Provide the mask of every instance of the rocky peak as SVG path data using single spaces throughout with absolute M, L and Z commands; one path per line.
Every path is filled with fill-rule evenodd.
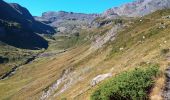
M 58 29 L 59 32 L 66 33 L 72 33 L 73 30 L 73 33 L 78 30 L 81 29 L 89 27 L 90 23 L 92 23 L 92 22 L 95 18 L 99 16 L 98 14 L 87 14 L 79 13 L 69 12 L 61 11 L 57 12 L 53 11 L 51 11 L 43 13 L 41 17 L 33 17 L 38 21 L 40 21 Z
M 42 15 L 42 17 L 46 18 L 60 16 L 64 16 L 68 14 L 69 14 L 69 12 L 61 11 L 57 12 L 53 11 L 48 11 L 50 12 L 44 12 Z
M 139 16 L 143 16 L 151 13 L 157 10 L 165 9 L 166 8 L 170 8 L 170 0 L 136 0 L 138 1 L 133 1 L 135 2 L 125 4 L 119 7 L 115 7 L 110 9 L 103 13 L 103 15 L 108 16 L 109 16 L 115 13 L 121 16 L 135 17 Z
M 115 8 L 111 8 L 102 13 L 103 18 L 104 17 L 108 17 L 114 14 L 117 15 L 119 15 L 114 11 L 120 8 L 116 7 L 113 7 Z
M 48 12 L 43 13 L 41 17 L 39 18 L 43 18 L 43 19 L 55 21 L 60 20 L 67 20 L 71 19 L 78 20 L 92 20 L 98 16 L 97 14 L 87 14 L 79 13 L 69 12 L 61 11 L 57 12 L 52 11 Z
M 16 3 L 10 3 L 9 5 L 13 8 L 20 14 L 26 18 L 31 20 L 35 20 L 34 19 L 28 10 L 25 8 Z

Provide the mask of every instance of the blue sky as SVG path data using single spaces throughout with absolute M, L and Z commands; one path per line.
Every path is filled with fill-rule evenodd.
M 72 12 L 89 13 L 100 13 L 110 8 L 122 5 L 123 4 L 134 1 L 135 0 L 3 0 L 9 2 L 14 2 L 19 4 L 27 8 L 32 14 L 32 15 L 37 16 L 41 16 L 42 13 L 48 11 L 67 11 Z

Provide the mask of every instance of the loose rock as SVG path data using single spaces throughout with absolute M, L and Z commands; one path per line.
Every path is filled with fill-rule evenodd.
M 91 86 L 95 86 L 96 85 L 100 82 L 106 79 L 107 78 L 112 77 L 112 73 L 109 73 L 105 74 L 99 75 L 92 79 L 91 84 Z

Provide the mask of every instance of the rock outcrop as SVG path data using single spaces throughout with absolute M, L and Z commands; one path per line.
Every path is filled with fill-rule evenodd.
M 119 30 L 123 28 L 123 26 L 121 25 L 115 25 L 112 29 L 108 31 L 105 35 L 101 36 L 96 36 L 94 41 L 92 42 L 90 50 L 91 49 L 96 49 L 96 50 L 102 47 L 103 47 L 103 45 L 110 41 L 113 41 L 115 38 L 115 36 Z
M 105 74 L 99 75 L 92 79 L 91 84 L 91 86 L 95 86 L 96 85 L 107 78 L 112 77 L 112 73 L 109 73 Z

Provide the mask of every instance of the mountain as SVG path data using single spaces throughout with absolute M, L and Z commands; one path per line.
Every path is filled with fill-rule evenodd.
M 0 18 L 0 88 L 0 100 L 79 100 L 170 100 L 170 21 L 170 9 L 157 10 L 153 13 L 148 12 L 146 13 L 135 10 L 127 15 L 124 14 L 129 12 L 121 6 L 123 13 L 110 10 L 106 15 L 91 15 L 87 17 L 87 14 L 82 14 L 62 11 L 58 12 L 47 12 L 42 15 L 42 17 L 35 17 L 36 20 L 50 25 L 58 29 L 58 32 L 63 33 L 77 33 L 75 34 L 65 34 L 43 35 L 46 41 L 36 33 L 31 27 L 33 24 L 34 20 L 31 15 L 26 13 L 27 10 L 22 9 L 16 4 L 8 4 L 3 2 L 6 6 L 1 5 L 4 9 L 0 9 L 3 13 Z M 159 8 L 157 4 L 159 0 L 139 0 L 133 3 L 125 4 L 131 7 L 140 10 L 138 7 L 144 7 L 141 5 L 150 4 L 151 6 L 145 8 Z M 23 48 L 30 48 L 34 49 L 39 48 L 44 48 L 49 45 L 47 49 L 43 50 L 36 50 L 20 49 Z M 5 44 L 5 43 L 11 44 L 17 46 L 15 47 Z M 132 4 L 137 6 L 132 7 Z M 165 3 L 169 6 L 168 2 Z M 93 27 L 97 25 L 99 27 Z M 144 16 L 143 14 L 148 14 Z M 15 15 L 14 17 L 10 15 Z
M 131 3 L 125 4 L 119 7 L 116 7 L 109 9 L 102 14 L 104 16 L 111 16 L 113 14 L 118 14 L 120 16 L 136 17 L 143 16 L 149 14 L 158 10 L 164 9 L 166 8 L 170 8 L 170 1 L 168 0 L 137 0 Z
M 62 11 L 56 12 L 50 11 L 52 12 L 47 12 L 43 13 L 41 17 L 34 17 L 36 20 L 47 24 L 58 29 L 58 32 L 65 33 L 75 33 L 81 29 L 86 29 L 90 27 L 101 26 L 99 25 L 104 23 L 99 23 L 94 21 L 96 18 L 117 19 L 124 16 L 129 17 L 137 17 L 146 15 L 161 9 L 170 8 L 170 4 L 169 0 L 137 0 L 133 2 L 125 4 L 119 7 L 115 7 L 107 10 L 101 14 L 84 14 L 80 13 L 68 12 Z M 104 24 L 106 24 L 105 22 Z
M 99 15 L 95 14 L 88 14 L 78 13 L 70 12 L 60 11 L 58 12 L 46 12 L 42 14 L 42 17 L 37 17 L 37 19 L 40 18 L 48 20 L 51 22 L 57 21 L 70 20 L 82 20 L 80 21 L 86 20 L 90 22 L 91 21 Z
M 0 1 L 0 14 L 1 12 L 0 19 L 0 41 L 8 44 L 19 48 L 30 49 L 47 48 L 48 46 L 48 42 L 38 35 L 35 33 L 44 34 L 54 34 L 55 30 L 51 27 L 40 22 L 34 20 L 34 19 L 27 9 L 17 4 L 11 3 L 13 4 L 9 4 L 1 0 Z
M 8 99 L 17 100 L 23 100 L 27 99 L 36 100 L 114 100 L 129 100 L 141 98 L 141 100 L 157 100 L 157 98 L 162 98 L 166 80 L 165 69 L 169 66 L 170 58 L 170 18 L 166 16 L 170 16 L 170 10 L 161 10 L 141 18 L 118 19 L 122 20 L 122 24 L 116 24 L 113 19 L 109 25 L 80 31 L 79 36 L 65 35 L 55 35 L 48 39 L 49 41 L 49 48 L 41 54 L 33 61 L 17 69 L 12 76 L 4 80 L 0 80 L 0 99 L 4 100 Z M 159 65 L 160 72 L 157 76 L 157 69 Z M 168 87 L 167 91 L 169 91 L 169 85 L 165 85 Z M 3 60 L 6 57 L 2 57 Z M 158 100 L 164 100 L 163 98 Z
M 1 0 L 0 3 L 0 12 L 4 14 L 0 16 L 1 19 L 10 21 L 14 21 L 20 23 L 20 24 L 28 29 L 33 31 L 37 33 L 51 34 L 55 33 L 55 30 L 51 27 L 40 22 L 34 20 L 34 19 L 27 9 L 19 5 L 14 3 L 8 4 Z
M 60 11 L 58 12 L 47 12 L 43 13 L 41 17 L 36 17 L 34 18 L 38 21 L 40 21 L 58 29 L 59 32 L 68 33 L 70 33 L 71 30 L 73 33 L 79 29 L 84 28 L 85 28 L 89 27 L 91 22 L 97 17 L 100 15 L 94 14 L 88 14 L 78 13 L 70 12 Z

